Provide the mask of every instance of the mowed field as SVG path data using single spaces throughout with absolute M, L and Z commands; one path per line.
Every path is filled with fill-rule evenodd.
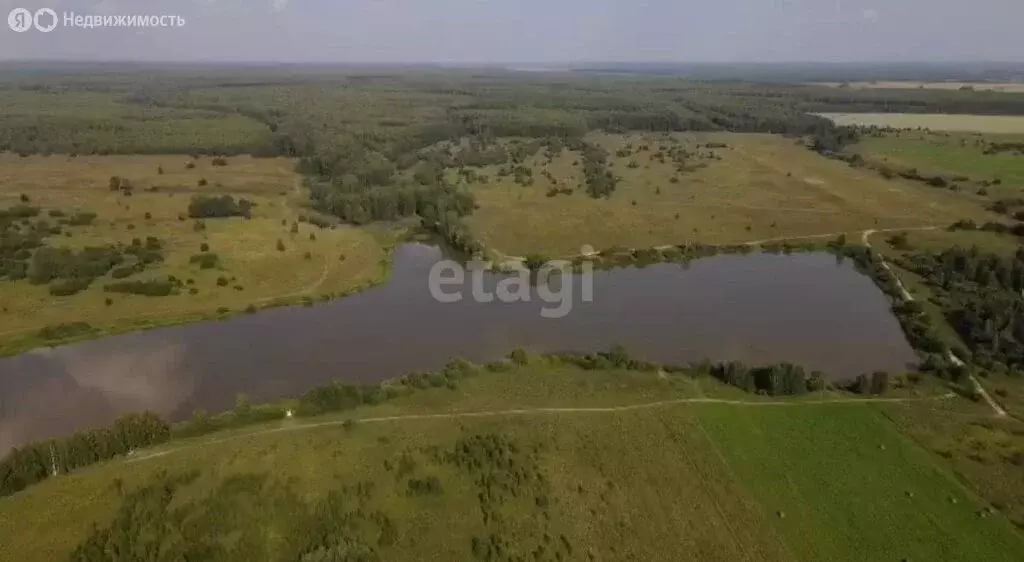
M 979 204 L 957 194 L 912 183 L 884 179 L 872 170 L 852 168 L 843 163 L 821 157 L 794 140 L 769 134 L 676 134 L 687 150 L 704 158 L 692 158 L 693 171 L 678 173 L 670 158 L 664 164 L 653 157 L 660 147 L 668 144 L 662 135 L 595 135 L 589 138 L 611 152 L 612 172 L 623 179 L 609 199 L 593 199 L 581 188 L 583 177 L 578 155 L 567 150 L 548 164 L 544 155 L 537 155 L 526 164 L 533 168 L 534 186 L 521 186 L 510 177 L 496 178 L 496 166 L 478 170 L 492 181 L 470 185 L 480 206 L 467 220 L 475 235 L 489 247 L 506 254 L 522 256 L 532 252 L 561 257 L 577 255 L 584 244 L 599 250 L 615 247 L 637 248 L 690 243 L 732 244 L 863 230 L 948 224 L 963 217 L 988 218 Z M 546 196 L 555 185 L 575 188 L 571 195 Z M 623 147 L 633 147 L 630 156 L 615 156 Z M 708 144 L 724 144 L 726 148 L 707 148 Z M 546 169 L 556 181 L 552 182 L 542 174 Z M 644 144 L 652 146 L 650 151 L 637 151 Z
M 864 126 L 887 127 L 899 129 L 928 129 L 939 131 L 975 132 L 1001 134 L 1015 134 L 1024 133 L 1024 116 L 955 115 L 951 114 L 914 114 L 892 113 L 821 113 L 821 115 L 842 126 Z
M 227 166 L 213 166 L 210 159 L 177 155 L 159 156 L 0 156 L 0 161 L 0 208 L 18 204 L 23 193 L 32 205 L 42 209 L 39 219 L 55 224 L 57 219 L 47 216 L 50 210 L 91 212 L 98 215 L 91 225 L 65 228 L 65 234 L 49 236 L 45 245 L 78 249 L 113 244 L 131 245 L 133 239 L 160 238 L 165 261 L 130 278 L 149 279 L 173 275 L 190 283 L 177 295 L 158 297 L 105 293 L 102 287 L 110 278 L 100 278 L 85 292 L 66 297 L 52 297 L 46 285 L 32 285 L 26 280 L 0 282 L 0 340 L 15 349 L 28 345 L 43 326 L 84 321 L 101 331 L 119 331 L 217 315 L 218 309 L 237 312 L 251 305 L 257 307 L 309 297 L 347 292 L 382 279 L 387 245 L 395 234 L 383 228 L 364 229 L 342 226 L 327 230 L 299 220 L 305 198 L 291 160 L 230 157 Z M 229 195 L 254 201 L 253 219 L 229 218 L 203 220 L 206 229 L 196 230 L 196 221 L 187 217 L 190 199 L 195 195 Z M 202 243 L 219 257 L 219 266 L 202 270 L 189 259 L 200 252 Z M 128 177 L 134 186 L 131 197 L 109 188 L 110 176 Z M 221 276 L 229 281 L 224 287 L 217 284 Z M 277 249 L 277 240 L 283 241 L 284 251 Z
M 681 375 L 553 367 L 532 359 L 530 365 L 499 373 L 480 371 L 451 388 L 426 389 L 376 407 L 364 406 L 349 413 L 350 424 L 337 417 L 297 420 L 183 441 L 47 481 L 0 502 L 0 558 L 25 561 L 62 559 L 89 536 L 92 522 L 118 533 L 115 521 L 136 525 L 123 546 L 146 544 L 172 553 L 180 544 L 176 521 L 190 538 L 232 536 L 232 541 L 208 543 L 220 560 L 298 559 L 302 540 L 326 528 L 346 528 L 347 549 L 371 549 L 383 560 L 454 560 L 486 558 L 481 541 L 507 556 L 559 560 L 1013 560 L 1024 544 L 1006 517 L 979 517 L 986 504 L 958 482 L 938 459 L 899 433 L 878 405 L 858 402 L 814 403 L 815 397 L 775 404 L 751 395 L 729 404 L 656 403 L 733 394 L 710 380 Z M 162 485 L 194 470 L 199 474 L 179 489 L 172 485 L 165 500 L 143 501 L 133 490 Z M 905 407 L 929 409 L 945 401 L 926 392 Z M 612 410 L 614 399 L 632 409 Z M 536 407 L 571 409 L 535 412 Z M 441 417 L 405 417 L 435 413 Z

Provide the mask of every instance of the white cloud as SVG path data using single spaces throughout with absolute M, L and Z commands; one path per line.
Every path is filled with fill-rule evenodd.
M 288 7 L 289 0 L 272 0 L 273 9 L 278 12 L 284 11 Z
M 878 11 L 874 9 L 866 9 L 862 13 L 863 20 L 872 21 L 877 21 L 880 15 Z

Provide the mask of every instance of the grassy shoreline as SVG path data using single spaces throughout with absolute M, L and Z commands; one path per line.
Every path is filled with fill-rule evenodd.
M 53 339 L 45 339 L 40 336 L 38 331 L 24 332 L 18 336 L 0 338 L 0 358 L 12 357 L 40 349 L 47 349 L 125 334 L 213 321 L 225 320 L 238 316 L 257 313 L 266 310 L 285 307 L 310 306 L 316 302 L 328 302 L 348 297 L 384 284 L 389 280 L 393 267 L 393 258 L 394 248 L 401 240 L 395 239 L 389 244 L 382 247 L 386 257 L 379 262 L 379 272 L 376 277 L 341 291 L 316 295 L 295 295 L 262 299 L 262 304 L 253 304 L 244 309 L 234 309 L 192 313 L 186 315 L 161 317 L 139 323 L 129 322 L 120 322 L 113 325 L 96 327 L 90 326 L 88 331 L 65 337 Z

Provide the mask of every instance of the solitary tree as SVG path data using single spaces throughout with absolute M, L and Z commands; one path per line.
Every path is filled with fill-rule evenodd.
M 870 389 L 872 394 L 879 395 L 885 394 L 889 386 L 889 376 L 887 372 L 881 371 L 877 371 L 872 374 Z

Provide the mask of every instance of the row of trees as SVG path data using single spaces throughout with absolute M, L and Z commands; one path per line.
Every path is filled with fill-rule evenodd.
M 750 367 L 738 362 L 730 362 L 714 366 L 711 370 L 711 375 L 725 383 L 752 393 L 761 393 L 773 396 L 784 395 L 799 395 L 824 389 L 825 385 L 824 375 L 819 372 L 808 373 L 801 367 L 785 363 L 777 365 L 755 368 Z
M 170 426 L 153 413 L 123 415 L 110 427 L 81 432 L 64 439 L 37 442 L 11 451 L 0 463 L 0 496 L 8 496 L 45 479 L 122 455 L 139 448 L 151 446 L 165 442 L 170 438 Z
M 109 283 L 104 286 L 104 291 L 114 293 L 132 294 L 151 297 L 164 297 L 176 294 L 180 291 L 183 286 L 183 282 L 172 276 L 166 278 L 145 280 L 123 281 Z

